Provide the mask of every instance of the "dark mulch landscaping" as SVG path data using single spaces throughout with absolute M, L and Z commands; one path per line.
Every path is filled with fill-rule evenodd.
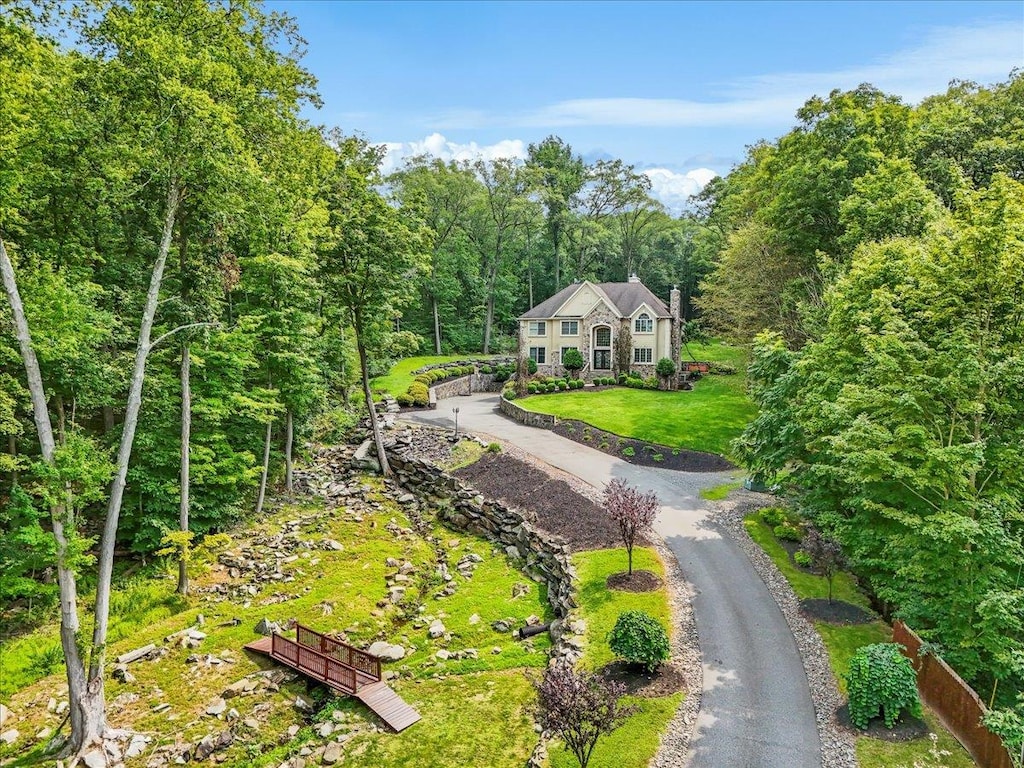
M 867 730 L 862 730 L 853 725 L 850 719 L 848 705 L 844 704 L 837 711 L 837 717 L 840 724 L 854 733 L 885 741 L 898 743 L 907 742 L 926 737 L 931 731 L 925 722 L 904 712 L 897 721 L 892 729 L 886 728 L 883 718 L 877 717 L 872 719 Z
M 635 570 L 631 575 L 626 572 L 620 572 L 609 576 L 606 580 L 606 586 L 610 589 L 638 593 L 654 591 L 660 588 L 663 582 L 656 574 L 646 570 Z
M 486 496 L 497 499 L 507 504 L 536 514 L 536 524 L 538 528 L 566 539 L 573 551 L 616 547 L 621 545 L 618 527 L 599 506 L 589 499 L 575 492 L 565 481 L 554 479 L 540 469 L 503 453 L 486 453 L 477 462 L 455 471 L 454 475 L 465 481 Z M 636 542 L 641 545 L 647 542 Z
M 623 437 L 598 429 L 578 420 L 560 420 L 552 431 L 564 437 L 637 465 L 691 472 L 715 472 L 736 469 L 734 465 L 719 455 L 683 449 L 675 449 L 630 438 Z M 630 456 L 623 453 L 628 448 L 632 448 L 634 455 Z M 656 454 L 662 460 L 655 460 Z
M 600 672 L 605 679 L 624 684 L 628 695 L 650 698 L 666 696 L 685 689 L 686 679 L 678 669 L 668 664 L 662 664 L 654 673 L 649 673 L 641 666 L 620 660 L 606 665 Z
M 800 600 L 800 606 L 803 613 L 816 620 L 837 625 L 852 625 L 869 623 L 877 618 L 872 612 L 858 606 L 842 601 L 834 599 L 831 603 L 825 598 Z

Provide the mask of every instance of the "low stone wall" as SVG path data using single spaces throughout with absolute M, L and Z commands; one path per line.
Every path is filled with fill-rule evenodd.
M 502 413 L 516 421 L 527 426 L 546 429 L 553 429 L 558 422 L 557 417 L 552 415 L 537 413 L 529 411 L 502 397 L 499 401 L 499 408 Z
M 547 586 L 548 600 L 557 619 L 564 620 L 576 606 L 573 583 L 576 574 L 569 559 L 570 549 L 561 539 L 537 530 L 522 512 L 496 501 L 488 500 L 473 489 L 424 460 L 407 457 L 397 452 L 389 451 L 389 460 L 399 483 L 423 498 L 433 501 L 439 509 L 439 517 L 454 528 L 484 537 L 503 547 L 509 556 L 521 561 L 522 570 L 528 577 Z M 575 645 L 558 644 L 559 626 L 551 629 L 559 655 L 573 655 L 577 649 Z
M 438 400 L 461 395 L 469 395 L 473 392 L 472 383 L 474 376 L 469 374 L 455 378 L 442 381 L 430 387 Z

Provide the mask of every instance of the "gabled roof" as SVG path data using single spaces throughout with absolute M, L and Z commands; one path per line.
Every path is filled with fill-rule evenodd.
M 670 318 L 669 308 L 656 295 L 640 282 L 610 282 L 597 284 L 590 283 L 597 295 L 605 299 L 620 317 L 630 317 L 642 304 L 647 304 L 658 318 Z M 545 319 L 558 317 L 557 312 L 584 283 L 575 283 L 566 287 L 520 316 L 520 319 Z

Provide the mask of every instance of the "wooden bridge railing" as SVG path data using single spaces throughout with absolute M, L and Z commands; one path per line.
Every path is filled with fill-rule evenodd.
M 317 632 L 307 627 L 297 624 L 296 628 L 298 644 L 316 651 L 377 680 L 381 680 L 381 665 L 378 658 L 345 643 Z
M 277 634 L 272 634 L 271 656 L 282 659 L 290 666 L 331 686 L 348 693 L 355 693 L 358 689 L 357 671 L 331 657 Z

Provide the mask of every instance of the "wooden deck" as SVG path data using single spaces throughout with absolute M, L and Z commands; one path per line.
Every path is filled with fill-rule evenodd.
M 403 730 L 421 719 L 420 715 L 381 680 L 380 661 L 374 656 L 301 625 L 296 626 L 296 642 L 277 634 L 245 644 L 244 648 L 267 656 L 341 693 L 359 698 L 389 726 L 397 732 Z

